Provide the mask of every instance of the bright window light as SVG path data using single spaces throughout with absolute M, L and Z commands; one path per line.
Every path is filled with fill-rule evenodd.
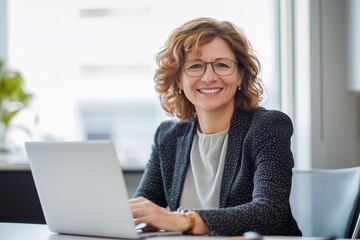
M 203 0 L 184 0 L 178 1 L 154 0 L 150 1 L 146 0 L 61 0 L 10 0 L 8 5 L 8 65 L 22 73 L 29 91 L 33 93 L 32 111 L 38 113 L 39 123 L 33 127 L 34 140 L 74 140 L 102 138 L 112 138 L 117 145 L 122 163 L 142 166 L 147 161 L 154 133 L 158 124 L 167 117 L 161 109 L 153 84 L 153 77 L 155 66 L 154 54 L 159 51 L 172 30 L 190 19 L 201 17 L 209 17 L 233 22 L 243 29 L 256 52 L 262 64 L 261 76 L 266 88 L 263 105 L 271 109 L 280 109 L 279 50 L 278 1 L 262 0 L 227 0 L 223 1 Z

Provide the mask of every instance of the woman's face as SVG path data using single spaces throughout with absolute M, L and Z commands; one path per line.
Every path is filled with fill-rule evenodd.
M 232 62 L 236 60 L 234 53 L 223 39 L 219 38 L 216 38 L 210 42 L 200 46 L 201 56 L 197 58 L 192 52 L 185 55 L 185 63 L 178 82 L 178 86 L 184 93 L 187 98 L 195 107 L 197 114 L 216 112 L 221 113 L 228 110 L 233 112 L 234 106 L 234 96 L 242 81 L 241 73 L 237 70 L 237 65 Z M 215 70 L 222 75 L 222 70 L 227 75 L 228 69 L 234 66 L 234 71 L 228 76 L 219 76 L 214 70 L 210 63 L 204 65 L 200 62 L 211 62 L 218 61 L 214 66 Z M 197 77 L 187 75 L 198 75 L 200 75 L 205 66 L 206 70 L 204 74 Z M 189 61 L 196 61 L 189 64 Z M 185 74 L 185 69 L 189 74 Z

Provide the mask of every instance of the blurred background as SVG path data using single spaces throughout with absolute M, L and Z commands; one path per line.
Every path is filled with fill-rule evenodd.
M 153 84 L 155 65 L 154 55 L 160 50 L 172 30 L 190 19 L 201 17 L 210 17 L 233 22 L 243 29 L 259 58 L 262 65 L 261 77 L 267 90 L 262 105 L 267 108 L 284 111 L 292 118 L 295 129 L 292 144 L 297 169 L 350 167 L 360 165 L 360 102 L 358 94 L 360 90 L 359 53 L 360 6 L 357 0 L 228 0 L 220 1 L 209 0 L 183 1 L 147 0 L 0 0 L 0 59 L 4 60 L 8 69 L 20 72 L 24 80 L 26 90 L 33 95 L 28 107 L 17 114 L 12 124 L 26 126 L 31 135 L 14 129 L 9 136 L 10 142 L 23 152 L 23 142 L 30 140 L 65 140 L 112 139 L 116 146 L 121 163 L 126 167 L 140 169 L 144 167 L 149 156 L 154 133 L 159 123 L 168 118 L 161 108 Z

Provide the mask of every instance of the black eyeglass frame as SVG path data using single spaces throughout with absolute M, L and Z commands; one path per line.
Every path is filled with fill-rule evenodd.
M 218 60 L 210 62 L 200 61 L 202 60 L 197 60 L 187 61 L 183 62 L 182 66 L 184 71 L 187 76 L 192 77 L 200 77 L 204 75 L 207 69 L 208 64 L 211 64 L 211 66 L 215 74 L 217 74 L 219 76 L 230 76 L 234 71 L 236 67 L 239 62 L 235 60 L 227 59 L 218 59 Z M 225 75 L 223 74 L 218 74 L 216 71 L 214 67 L 214 63 L 219 61 L 223 60 L 229 61 L 234 63 L 234 66 L 231 73 Z M 186 63 L 190 63 L 188 62 L 200 62 L 205 64 L 205 67 L 203 73 L 199 75 L 193 76 L 195 75 L 189 75 L 186 70 L 185 65 Z

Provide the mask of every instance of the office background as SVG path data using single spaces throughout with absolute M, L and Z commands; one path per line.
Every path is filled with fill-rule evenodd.
M 162 0 L 144 1 L 140 0 L 130 1 L 106 0 L 108 1 L 37 0 L 30 3 L 20 0 L 7 1 L 6 50 L 7 65 L 23 73 L 27 89 L 35 95 L 30 109 L 38 114 L 40 122 L 35 126 L 29 122 L 30 117 L 26 118 L 19 115 L 17 121 L 28 121 L 24 124 L 32 127 L 33 140 L 66 140 L 111 138 L 117 147 L 119 158 L 123 165 L 144 167 L 149 154 L 154 132 L 159 123 L 167 118 L 160 106 L 154 87 L 153 76 L 156 65 L 154 56 L 161 48 L 172 30 L 190 19 L 202 16 L 209 16 L 234 22 L 243 29 L 250 40 L 262 63 L 262 78 L 266 86 L 267 92 L 263 103 L 267 108 L 280 109 L 279 41 L 278 12 L 278 1 L 239 1 L 231 0 L 225 1 L 219 10 L 219 2 L 214 0 L 182 1 L 174 1 L 170 2 Z M 13 134 L 13 139 L 22 145 L 23 140 Z
M 226 11 L 214 14 L 204 11 L 204 15 L 227 18 L 235 22 L 239 21 L 259 54 L 263 64 L 263 78 L 268 91 L 264 107 L 279 109 L 289 114 L 294 123 L 293 149 L 297 168 L 336 168 L 356 166 L 360 164 L 360 103 L 359 44 L 359 3 L 355 0 L 273 1 L 260 1 L 249 5 L 248 1 L 224 1 Z M 176 7 L 180 9 L 183 5 L 167 5 L 162 1 L 154 1 L 153 7 L 137 0 L 135 6 L 125 2 L 106 1 L 105 5 L 91 3 L 84 9 L 78 12 L 79 16 L 94 22 L 81 25 L 88 28 L 101 29 L 102 25 L 94 21 L 118 14 L 125 16 L 123 21 L 131 28 L 124 29 L 130 33 L 141 32 L 134 38 L 139 40 L 133 48 L 141 48 L 148 35 L 161 34 L 158 44 L 149 37 L 152 48 L 143 47 L 139 54 L 129 55 L 124 58 L 131 58 L 132 65 L 121 64 L 122 58 L 115 59 L 117 55 L 121 55 L 122 48 L 111 53 L 114 62 L 120 59 L 120 65 L 95 66 L 91 64 L 92 57 L 83 49 L 70 55 L 55 55 L 54 59 L 46 58 L 43 62 L 53 62 L 48 68 L 31 64 L 41 58 L 36 51 L 31 51 L 31 46 L 36 50 L 36 30 L 32 34 L 25 29 L 47 30 L 37 26 L 48 17 L 55 30 L 49 30 L 38 37 L 54 34 L 49 40 L 60 38 L 64 41 L 80 41 L 73 29 L 72 35 L 62 37 L 61 20 L 48 16 L 51 12 L 44 12 L 43 18 L 39 17 L 42 7 L 48 10 L 57 11 L 51 4 L 59 8 L 60 15 L 72 14 L 65 6 L 71 2 L 60 3 L 36 1 L 32 4 L 19 0 L 8 1 L 0 0 L 0 56 L 8 62 L 10 66 L 23 72 L 29 89 L 36 94 L 40 85 L 44 86 L 39 95 L 44 98 L 34 104 L 40 118 L 41 127 L 35 128 L 35 132 L 41 132 L 41 139 L 77 139 L 78 130 L 92 131 L 87 138 L 96 138 L 111 131 L 126 132 L 129 128 L 100 129 L 110 125 L 105 121 L 98 123 L 94 122 L 116 112 L 121 116 L 143 117 L 147 123 L 153 123 L 141 129 L 141 123 L 136 124 L 147 136 L 146 142 L 142 143 L 145 149 L 140 158 L 145 159 L 150 147 L 152 130 L 160 121 L 166 118 L 158 107 L 158 103 L 154 94 L 151 81 L 154 61 L 152 56 L 162 45 L 161 43 L 174 26 L 178 26 L 184 20 L 177 20 L 168 25 L 163 33 L 157 28 L 152 32 L 138 24 L 133 26 L 128 23 L 134 19 L 125 15 L 149 15 L 159 13 L 151 9 L 167 9 L 164 18 L 149 18 L 156 26 L 173 14 Z M 85 76 L 82 81 L 71 83 L 73 75 L 67 76 L 68 80 L 56 77 L 52 72 L 64 62 L 77 58 L 76 53 L 84 53 L 80 57 L 83 61 L 80 71 Z M 100 91 L 94 78 L 101 76 L 101 72 L 107 70 L 109 75 L 117 71 L 125 73 L 126 81 L 119 85 L 114 85 L 116 76 L 105 77 L 106 84 Z M 77 112 L 68 112 L 72 96 L 82 94 L 87 101 L 78 103 L 81 110 Z M 139 131 L 125 141 L 137 144 Z M 56 48 L 49 41 L 48 46 L 42 44 L 45 51 L 50 52 Z M 198 15 L 197 10 L 187 14 L 185 20 Z M 108 105 L 109 97 L 127 95 L 124 99 L 115 98 Z M 236 19 L 236 15 L 245 15 L 246 11 L 251 13 L 244 18 Z M 36 74 L 46 80 L 36 83 Z M 137 151 L 130 147 L 128 151 L 131 157 Z M 128 86 L 135 87 L 144 86 L 132 91 L 127 91 Z M 100 92 L 99 102 L 94 94 L 94 89 Z M 138 71 L 135 77 L 129 75 L 127 71 Z M 260 39 L 265 37 L 270 44 L 262 44 Z M 77 1 L 77 8 L 84 6 L 84 1 Z M 246 25 L 254 19 L 262 19 L 251 25 Z M 112 36 L 102 30 L 98 35 Z M 62 72 L 72 73 L 72 69 L 61 69 Z M 199 2 L 198 7 L 212 2 Z M 110 10 L 106 6 L 115 6 L 115 11 Z M 55 129 L 60 129 L 60 133 L 52 134 Z M 96 47 L 96 42 L 91 45 L 93 52 Z M 127 11 L 121 12 L 121 3 Z M 15 57 L 25 56 L 27 61 Z M 153 111 L 144 111 L 150 107 L 154 107 Z M 139 75 L 143 82 L 130 83 L 139 80 Z M 121 111 L 123 106 L 127 106 L 127 111 Z M 17 27 L 17 31 L 12 31 L 11 26 Z M 126 48 L 130 48 L 129 43 L 125 41 Z M 20 45 L 30 41 L 28 46 Z M 112 27 L 116 27 L 113 22 L 109 22 Z M 181 4 L 193 4 L 185 1 Z M 138 59 L 140 64 L 133 64 Z M 28 18 L 20 18 L 22 14 Z M 265 31 L 268 27 L 273 31 Z M 51 101 L 54 96 L 59 98 Z
M 159 49 L 172 29 L 182 24 L 185 20 L 200 16 L 208 16 L 233 21 L 243 28 L 258 54 L 263 66 L 262 77 L 268 92 L 263 103 L 265 107 L 284 111 L 292 118 L 295 128 L 292 144 L 297 169 L 326 168 L 346 168 L 360 165 L 360 45 L 360 5 L 358 0 L 266 0 L 246 1 L 232 0 L 222 1 L 221 11 L 218 7 L 218 1 L 167 1 L 163 0 L 149 1 L 74 1 L 36 0 L 32 1 L 14 0 L 0 0 L 0 57 L 5 59 L 10 67 L 22 72 L 28 88 L 36 96 L 30 110 L 39 115 L 39 125 L 31 126 L 37 140 L 63 140 L 112 138 L 118 147 L 119 155 L 127 169 L 128 178 L 133 192 L 146 161 L 155 128 L 159 122 L 167 118 L 159 106 L 152 84 L 154 65 L 154 55 Z M 18 187 L 29 190 L 26 194 L 35 191 L 28 174 L 20 169 L 13 171 L 3 171 L 0 175 L 1 189 L 22 194 Z M 20 205 L 11 198 L 2 198 L 2 206 L 16 205 L 18 212 L 32 210 L 31 217 L 39 213 L 40 205 Z M 27 138 L 20 134 L 19 143 Z M 33 199 L 28 204 L 38 201 L 32 194 Z M 28 121 L 26 115 L 20 121 Z M 41 216 L 36 216 L 37 220 L 43 221 Z
M 292 1 L 259 1 L 250 5 L 245 1 L 230 1 L 224 2 L 230 12 L 214 13 L 214 17 L 228 16 L 229 20 L 240 21 L 239 25 L 243 27 L 254 47 L 258 51 L 263 64 L 263 78 L 269 93 L 266 97 L 265 107 L 283 110 L 290 115 L 294 122 L 295 132 L 293 139 L 293 147 L 297 168 L 336 168 L 356 166 L 360 164 L 360 130 L 359 69 L 359 29 L 359 3 L 355 0 L 332 0 Z M 96 120 L 118 110 L 120 116 L 128 114 L 135 117 L 145 111 L 140 117 L 152 118 L 153 123 L 140 130 L 146 131 L 156 126 L 158 122 L 166 118 L 156 106 L 153 111 L 146 113 L 150 106 L 145 104 L 141 107 L 144 101 L 157 106 L 151 80 L 153 67 L 148 61 L 153 61 L 153 56 L 172 28 L 179 25 L 184 20 L 177 20 L 167 26 L 163 34 L 156 28 L 154 33 L 162 36 L 160 44 L 150 41 L 151 49 L 143 47 L 140 55 L 130 56 L 132 64 L 137 60 L 146 62 L 127 66 L 130 68 L 135 67 L 143 82 L 137 82 L 134 86 L 143 85 L 141 94 L 125 90 L 131 82 L 138 80 L 126 72 L 126 64 L 111 68 L 111 66 L 95 66 L 88 62 L 80 70 L 88 81 L 89 85 L 99 83 L 88 78 L 100 78 L 101 71 L 124 72 L 128 79 L 116 89 L 113 76 L 105 78 L 108 85 L 102 87 L 103 96 L 108 96 L 97 102 L 93 92 L 87 91 L 86 82 L 70 84 L 63 79 L 59 79 L 51 72 L 62 66 L 61 62 L 76 58 L 76 51 L 72 55 L 55 55 L 54 59 L 46 58 L 44 62 L 55 62 L 47 68 L 30 64 L 32 59 L 42 58 L 25 48 L 36 47 L 34 40 L 39 32 L 34 31 L 35 38 L 26 29 L 42 30 L 39 24 L 52 12 L 45 12 L 43 17 L 20 19 L 18 24 L 13 22 L 22 14 L 28 17 L 40 14 L 42 8 L 55 11 L 51 4 L 55 4 L 61 14 L 72 14 L 66 7 L 67 1 L 61 4 L 49 1 L 45 4 L 41 1 L 36 1 L 32 4 L 18 0 L 9 1 L 0 0 L 0 18 L 0 56 L 8 61 L 11 67 L 24 72 L 24 77 L 30 90 L 36 92 L 39 85 L 48 87 L 47 95 L 42 91 L 41 95 L 51 99 L 55 92 L 62 93 L 53 106 L 49 105 L 45 106 L 46 98 L 36 105 L 35 110 L 44 121 L 42 128 L 34 128 L 42 134 L 42 139 L 76 139 L 78 132 L 66 132 L 86 126 L 90 134 L 89 138 L 97 138 L 96 134 L 108 134 L 109 129 L 100 129 L 109 126 L 106 121 L 96 124 L 90 117 L 97 113 Z M 115 14 L 125 15 L 124 21 L 132 21 L 126 14 L 144 15 L 160 13 L 152 10 L 160 6 L 167 10 L 163 18 L 151 18 L 155 26 L 172 14 L 174 8 L 183 6 L 166 5 L 163 1 L 154 1 L 155 8 L 150 7 L 143 2 L 137 1 L 138 5 L 121 2 L 120 6 L 109 0 L 105 5 L 95 5 L 95 1 L 77 14 L 89 21 L 99 30 L 102 24 L 96 25 L 96 20 L 101 21 L 107 15 L 114 18 Z M 77 87 L 75 94 L 84 95 L 86 100 L 96 100 L 78 103 L 82 111 L 70 115 L 60 107 L 71 102 L 71 90 Z M 60 33 L 49 40 L 63 37 L 64 41 L 80 41 L 74 31 L 68 36 L 62 36 L 61 24 L 55 17 L 48 20 L 56 27 L 42 36 Z M 147 36 L 153 34 L 150 29 L 142 29 L 139 24 L 133 26 L 129 25 L 125 31 L 141 33 L 134 36 L 139 40 L 133 48 L 141 48 Z M 122 100 L 108 104 L 109 96 L 114 96 L 127 93 L 126 101 Z M 113 6 L 119 11 L 124 3 L 124 9 L 135 9 L 135 12 L 112 12 L 105 6 Z M 48 129 L 53 124 L 46 112 L 58 120 L 54 122 L 69 126 L 58 126 Z M 235 19 L 236 14 L 244 15 L 248 12 L 256 18 Z M 36 82 L 33 72 L 39 75 L 45 75 L 46 82 Z M 258 39 L 268 35 L 267 41 L 271 43 L 263 46 Z M 60 129 L 66 135 L 51 135 L 54 128 Z M 92 57 L 86 54 L 84 47 L 81 57 L 84 62 Z M 145 150 L 141 157 L 145 159 L 149 148 L 146 141 L 143 145 Z M 197 10 L 188 14 L 184 19 L 189 19 L 198 15 Z M 252 25 L 246 25 L 246 20 L 261 19 Z M 135 142 L 140 133 L 136 133 L 127 142 Z M 124 132 L 128 130 L 119 127 L 110 130 Z M 51 42 L 50 41 L 48 46 L 41 46 L 51 53 Z M 120 56 L 122 48 L 110 54 Z M 129 112 L 119 110 L 128 105 Z M 198 7 L 212 2 L 199 2 Z M 11 31 L 10 26 L 16 26 L 18 31 Z M 18 45 L 30 41 L 30 46 Z M 15 56 L 27 56 L 25 61 Z M 78 8 L 86 3 L 78 1 Z M 111 36 L 102 31 L 98 35 Z M 29 78 L 23 69 L 29 69 Z M 88 89 L 100 89 L 90 85 Z M 205 10 L 204 15 L 213 15 Z M 16 40 L 17 45 L 11 42 L 12 38 Z M 272 59 L 279 62 L 271 65 Z M 71 69 L 60 70 L 71 73 Z M 75 118 L 77 114 L 84 114 L 79 118 Z M 266 32 L 266 28 L 271 28 L 271 32 Z M 25 51 L 24 55 L 15 51 Z M 91 23 L 84 26 L 90 29 Z M 129 148 L 130 155 L 135 153 Z M 19 41 L 19 36 L 23 38 L 23 42 Z M 81 88 L 75 84 L 84 84 Z M 76 76 L 68 76 L 69 80 Z M 147 137 L 153 132 L 148 131 Z M 117 27 L 111 22 L 111 27 Z M 270 56 L 264 56 L 268 51 Z M 131 105 L 137 112 L 131 110 Z M 146 140 L 151 142 L 151 136 Z
M 145 159 L 149 150 L 154 129 L 159 122 L 166 118 L 159 107 L 152 85 L 152 75 L 154 68 L 154 54 L 162 45 L 171 30 L 188 19 L 199 16 L 208 16 L 233 21 L 243 28 L 258 53 L 263 65 L 262 77 L 268 91 L 263 104 L 268 108 L 283 110 L 290 115 L 294 123 L 293 149 L 297 168 L 336 168 L 356 166 L 360 164 L 360 130 L 359 69 L 359 29 L 359 3 L 355 0 L 333 0 L 295 1 L 287 0 L 261 1 L 225 1 L 222 10 L 216 9 L 217 1 L 184 1 L 170 4 L 165 1 L 76 1 L 35 1 L 31 3 L 19 0 L 0 0 L 0 56 L 6 60 L 9 66 L 22 72 L 28 88 L 36 95 L 31 109 L 39 114 L 40 123 L 33 129 L 38 139 L 62 139 L 99 138 L 121 132 L 126 137 L 113 139 L 120 145 L 130 145 L 126 150 L 120 149 L 119 154 L 126 154 L 132 158 Z M 143 151 L 136 148 L 139 133 L 126 133 L 128 123 L 138 121 L 136 129 L 147 131 L 142 143 Z M 130 116 L 124 124 L 118 124 L 110 129 L 105 127 L 113 126 L 111 121 L 125 121 L 123 115 Z M 121 111 L 127 106 L 128 112 Z M 147 27 L 141 27 L 145 22 Z

